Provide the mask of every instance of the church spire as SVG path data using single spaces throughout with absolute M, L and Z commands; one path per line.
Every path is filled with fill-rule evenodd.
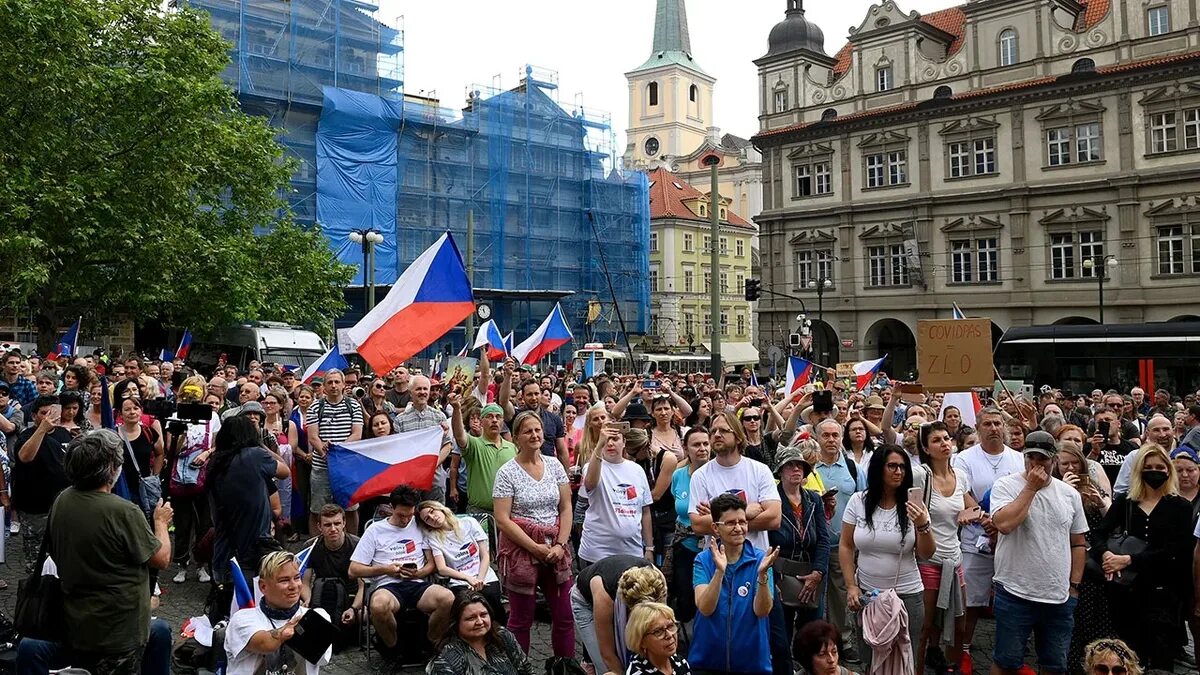
M 657 0 L 653 49 L 654 54 L 665 52 L 682 52 L 686 54 L 691 54 L 691 45 L 687 20 L 685 0 Z

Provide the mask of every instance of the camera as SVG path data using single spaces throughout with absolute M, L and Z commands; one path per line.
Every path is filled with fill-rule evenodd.
M 186 433 L 188 424 L 202 424 L 211 420 L 213 411 L 210 406 L 200 403 L 190 403 L 176 404 L 165 399 L 152 399 L 144 401 L 143 408 L 146 413 L 160 420 L 167 432 L 177 436 Z
M 360 386 L 356 386 L 353 390 L 353 396 L 357 399 L 364 399 L 367 393 L 366 389 Z

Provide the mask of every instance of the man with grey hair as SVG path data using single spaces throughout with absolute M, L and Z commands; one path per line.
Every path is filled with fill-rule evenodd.
M 49 556 L 55 561 L 64 596 L 70 598 L 63 608 L 65 642 L 75 659 L 72 663 L 95 673 L 139 674 L 150 630 L 150 569 L 164 570 L 171 561 L 170 525 L 173 513 L 171 506 L 160 502 L 153 515 L 153 532 L 139 506 L 110 492 L 123 466 L 123 449 L 118 435 L 110 430 L 99 430 L 71 440 L 63 460 L 64 471 L 72 486 L 60 493 L 51 510 L 47 527 Z
M 951 466 L 966 473 L 973 498 L 981 504 L 995 481 L 1004 476 L 1021 473 L 1026 469 L 1023 455 L 1006 445 L 1008 430 L 1005 413 L 997 407 L 990 406 L 977 413 L 977 432 L 979 443 L 952 457 Z M 971 672 L 970 646 L 976 623 L 990 605 L 994 572 L 994 559 L 990 544 L 990 535 L 996 531 L 986 512 L 981 523 L 964 527 L 961 536 L 963 559 L 962 567 L 966 589 L 966 628 L 962 662 L 958 664 L 962 672 Z
M 433 485 L 427 497 L 444 503 L 447 471 L 442 465 L 451 450 L 448 419 L 443 411 L 429 405 L 431 390 L 431 381 L 427 377 L 419 375 L 411 378 L 409 389 L 410 397 L 409 407 L 395 417 L 395 427 L 398 434 L 436 426 L 443 427 L 443 435 Z

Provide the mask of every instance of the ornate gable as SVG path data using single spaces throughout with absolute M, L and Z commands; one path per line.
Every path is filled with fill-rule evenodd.
M 1042 108 L 1036 119 L 1042 121 L 1087 116 L 1098 116 L 1103 114 L 1107 109 L 1098 102 L 1071 99 L 1066 102 L 1049 106 Z
M 1143 106 L 1152 106 L 1158 104 L 1172 104 L 1182 100 L 1200 98 L 1200 86 L 1194 83 L 1185 83 L 1175 82 L 1163 87 L 1151 90 L 1137 101 Z
M 973 214 L 968 216 L 952 219 L 947 219 L 947 222 L 940 228 L 942 232 L 953 233 L 969 233 L 979 231 L 993 231 L 1003 228 L 1003 223 L 999 220 L 980 215 Z
M 868 240 L 877 239 L 901 239 L 906 237 L 905 227 L 905 223 L 898 223 L 892 222 L 873 225 L 866 228 L 859 236 L 860 239 Z
M 899 8 L 893 0 L 887 0 L 879 5 L 872 4 L 866 14 L 862 23 L 856 28 L 852 27 L 849 32 L 852 37 L 877 29 L 917 20 L 921 15 L 914 10 L 906 14 Z
M 1048 213 L 1037 222 L 1044 227 L 1065 226 L 1073 226 L 1078 224 L 1104 222 L 1110 219 L 1105 206 L 1098 210 L 1087 207 L 1077 207 L 1066 209 L 1061 209 Z
M 834 228 L 809 228 L 801 231 L 788 242 L 792 245 L 798 247 L 811 246 L 835 242 L 837 239 Z
M 824 157 L 830 155 L 834 152 L 832 145 L 813 142 L 799 146 L 787 155 L 788 159 L 794 160 L 815 157 Z
M 858 148 L 874 147 L 888 145 L 905 145 L 911 140 L 910 136 L 904 133 L 891 130 L 887 130 L 881 132 L 869 134 L 862 139 L 858 144 Z
M 939 132 L 941 136 L 950 136 L 979 133 L 985 133 L 989 134 L 993 133 L 1001 126 L 992 119 L 973 117 L 965 120 L 955 120 L 950 122 L 942 127 Z

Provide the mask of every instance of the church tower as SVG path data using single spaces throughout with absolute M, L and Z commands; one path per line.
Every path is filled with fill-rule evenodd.
M 629 85 L 629 128 L 627 132 L 628 143 L 624 158 L 626 168 L 647 170 L 667 163 L 667 158 L 690 155 L 703 144 L 713 122 L 713 95 L 715 79 L 703 71 L 693 59 L 687 21 L 685 0 L 657 0 L 653 46 L 649 59 L 639 67 L 625 74 Z

